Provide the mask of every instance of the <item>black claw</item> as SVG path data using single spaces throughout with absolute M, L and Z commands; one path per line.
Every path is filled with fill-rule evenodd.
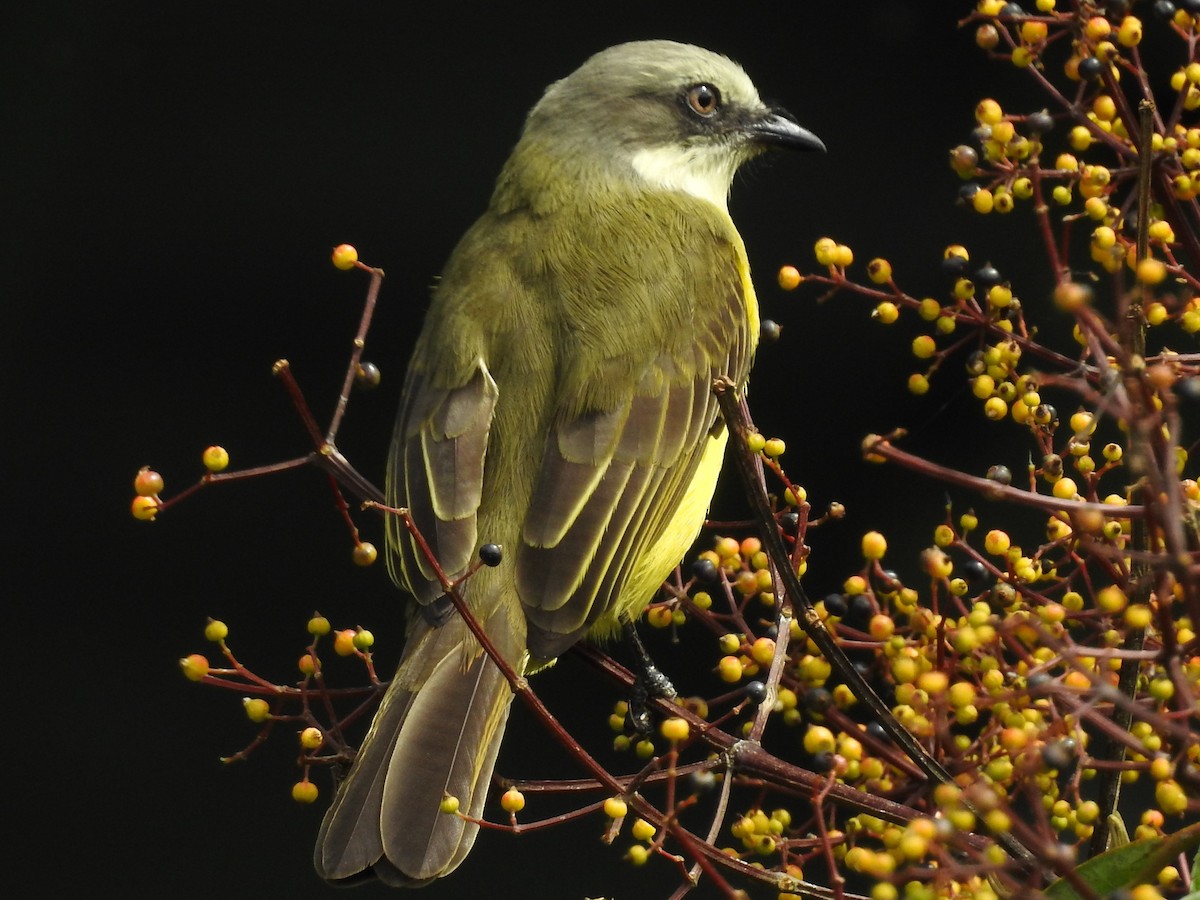
M 644 737 L 652 732 L 652 719 L 647 705 L 650 698 L 673 700 L 677 697 L 677 693 L 671 682 L 653 662 L 641 642 L 632 621 L 625 621 L 623 625 L 623 631 L 637 658 L 637 671 L 635 681 L 631 689 L 629 708 L 626 719 L 627 726 Z

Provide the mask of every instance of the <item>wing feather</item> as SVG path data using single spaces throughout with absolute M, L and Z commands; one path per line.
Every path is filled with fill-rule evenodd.
M 723 428 L 711 387 L 714 377 L 727 374 L 743 383 L 749 367 L 755 337 L 749 334 L 746 287 L 733 253 L 722 279 L 721 302 L 693 309 L 690 323 L 641 360 L 642 370 L 632 383 L 632 396 L 604 410 L 576 412 L 560 407 L 543 454 L 523 530 L 524 545 L 516 564 L 516 582 L 530 626 L 530 651 L 539 657 L 552 657 L 561 653 L 598 621 L 649 600 L 657 584 L 647 582 L 642 563 L 649 555 L 680 558 L 702 524 L 703 511 L 687 510 L 688 522 L 678 520 L 712 436 Z M 600 449 L 589 463 L 584 457 L 591 448 Z M 601 373 L 613 363 L 607 360 L 596 367 Z
M 476 548 L 478 528 L 477 515 L 482 496 L 488 441 L 499 390 L 482 358 L 460 386 L 439 389 L 419 369 L 411 369 L 405 388 L 405 401 L 398 419 L 388 480 L 390 505 L 407 508 L 442 568 L 451 575 L 461 572 L 470 563 Z M 388 517 L 389 545 L 399 550 L 400 576 L 422 604 L 429 604 L 443 594 L 434 570 L 406 532 L 397 517 Z

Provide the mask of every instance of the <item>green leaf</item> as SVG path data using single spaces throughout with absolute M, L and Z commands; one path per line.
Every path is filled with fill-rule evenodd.
M 1142 839 L 1107 851 L 1079 865 L 1075 870 L 1077 875 L 1093 892 L 1104 895 L 1120 889 L 1154 881 L 1158 870 L 1171 863 L 1179 854 L 1188 852 L 1200 846 L 1200 823 L 1194 823 L 1168 836 Z M 1066 879 L 1058 879 L 1046 889 L 1045 896 L 1054 900 L 1082 900 L 1081 896 Z

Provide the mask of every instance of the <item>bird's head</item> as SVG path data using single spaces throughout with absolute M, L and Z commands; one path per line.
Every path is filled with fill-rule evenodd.
M 595 54 L 573 73 L 551 85 L 529 115 L 515 157 L 525 153 L 587 176 L 592 172 L 636 181 L 644 188 L 681 191 L 706 199 L 723 208 L 733 176 L 741 164 L 769 148 L 825 150 L 819 138 L 799 125 L 785 110 L 764 103 L 744 70 L 727 57 L 690 45 L 656 39 L 618 45 Z

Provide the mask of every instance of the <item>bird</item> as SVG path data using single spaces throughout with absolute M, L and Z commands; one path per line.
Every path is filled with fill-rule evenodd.
M 651 39 L 605 48 L 548 88 L 530 112 L 485 211 L 455 247 L 438 280 L 405 377 L 388 462 L 385 492 L 390 506 L 406 509 L 442 570 L 454 581 L 467 608 L 505 660 L 521 675 L 543 669 L 578 641 L 608 639 L 642 612 L 702 529 L 729 437 L 711 387 L 719 375 L 745 386 L 759 333 L 759 314 L 744 244 L 726 208 L 733 177 L 742 164 L 772 148 L 824 151 L 823 143 L 782 108 L 765 103 L 745 71 L 731 59 L 700 47 Z M 370 728 L 323 820 L 314 855 L 316 873 L 332 883 L 374 877 L 393 886 L 420 887 L 450 873 L 465 860 L 479 826 L 440 808 L 452 796 L 468 817 L 481 817 L 514 693 L 453 608 L 432 563 L 396 516 L 386 524 L 389 574 L 412 598 L 402 658 Z M 475 563 L 485 545 L 489 566 Z

